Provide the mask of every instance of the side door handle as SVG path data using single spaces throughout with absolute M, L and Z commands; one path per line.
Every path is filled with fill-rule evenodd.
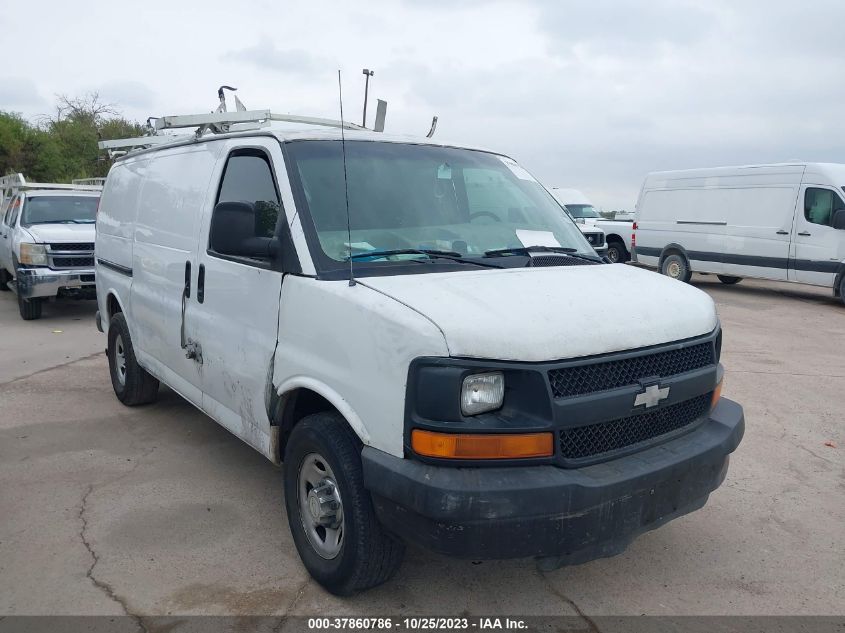
M 799 236 L 809 236 L 812 234 L 810 233 L 805 231 L 803 232 L 798 233 Z
M 780 230 L 776 232 L 776 234 L 781 235 L 788 235 L 789 233 L 788 231 Z
M 197 298 L 198 302 L 202 304 L 204 301 L 205 270 L 204 264 L 200 264 L 198 273 L 197 290 Z

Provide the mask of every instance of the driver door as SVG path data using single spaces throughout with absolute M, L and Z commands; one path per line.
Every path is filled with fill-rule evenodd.
M 845 209 L 845 202 L 835 189 L 823 186 L 807 185 L 802 188 L 802 195 L 799 199 L 799 208 L 795 215 L 794 233 L 793 237 L 789 280 L 828 287 L 832 287 L 841 262 L 845 261 L 845 231 L 835 229 L 831 226 L 834 213 L 840 209 Z

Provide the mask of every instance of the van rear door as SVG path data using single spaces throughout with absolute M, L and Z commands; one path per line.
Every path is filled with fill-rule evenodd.
M 841 262 L 845 261 L 845 231 L 835 229 L 831 226 L 834 213 L 840 209 L 845 209 L 845 203 L 839 191 L 830 186 L 807 184 L 802 187 L 795 216 L 794 231 L 794 238 L 789 271 L 790 280 L 821 286 L 832 287 Z
M 266 455 L 270 454 L 269 420 L 266 409 L 267 390 L 277 339 L 282 273 L 272 269 L 270 261 L 225 255 L 214 252 L 209 238 L 213 207 L 220 202 L 251 202 L 260 212 L 256 224 L 256 237 L 272 237 L 278 224 L 286 226 L 275 174 L 285 174 L 280 144 L 273 138 L 250 139 L 244 148 L 242 139 L 228 141 L 221 171 L 214 184 L 218 195 L 205 211 L 200 238 L 196 317 L 203 357 L 202 385 L 204 410 L 224 426 Z

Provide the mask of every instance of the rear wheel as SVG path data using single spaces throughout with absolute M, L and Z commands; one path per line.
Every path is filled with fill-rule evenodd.
M 285 450 L 284 463 L 284 482 L 285 502 L 290 529 L 299 554 L 306 568 L 313 578 L 330 592 L 337 595 L 350 595 L 386 582 L 400 566 L 404 551 L 403 543 L 385 532 L 375 514 L 369 492 L 364 488 L 361 458 L 361 444 L 349 425 L 336 413 L 324 412 L 307 416 L 294 427 Z
M 839 297 L 843 304 L 845 304 L 845 275 L 842 275 L 842 278 L 840 279 L 839 290 Z
M 692 273 L 687 260 L 681 253 L 671 253 L 664 258 L 661 267 L 661 273 L 674 279 L 684 282 L 689 282 Z
M 742 280 L 742 278 L 733 276 L 717 275 L 718 278 L 723 284 L 730 285 L 736 284 Z
M 11 281 L 11 276 L 4 268 L 0 267 L 0 291 L 9 291 L 10 289 L 8 285 L 9 281 Z
M 108 334 L 108 345 L 107 352 L 112 383 L 115 394 L 122 403 L 128 406 L 134 406 L 153 402 L 157 397 L 159 382 L 138 364 L 135 355 L 125 318 L 122 313 L 118 313 L 111 318 Z
M 625 247 L 624 243 L 618 240 L 608 241 L 607 258 L 613 263 L 625 263 L 629 258 L 627 250 Z

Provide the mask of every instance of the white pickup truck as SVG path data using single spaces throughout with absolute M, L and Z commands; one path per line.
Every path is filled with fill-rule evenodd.
M 65 296 L 94 299 L 96 295 L 94 272 L 95 219 L 102 186 L 88 183 L 61 184 L 29 183 L 19 173 L 1 178 L 2 194 L 0 205 L 0 291 L 14 290 L 17 295 L 20 314 L 24 320 L 40 319 L 43 302 L 50 297 Z
M 599 228 L 604 231 L 607 245 L 606 257 L 615 263 L 623 263 L 630 260 L 633 216 L 628 220 L 611 220 L 603 218 L 584 194 L 577 189 L 553 188 L 550 191 L 557 201 L 564 206 L 578 223 Z

